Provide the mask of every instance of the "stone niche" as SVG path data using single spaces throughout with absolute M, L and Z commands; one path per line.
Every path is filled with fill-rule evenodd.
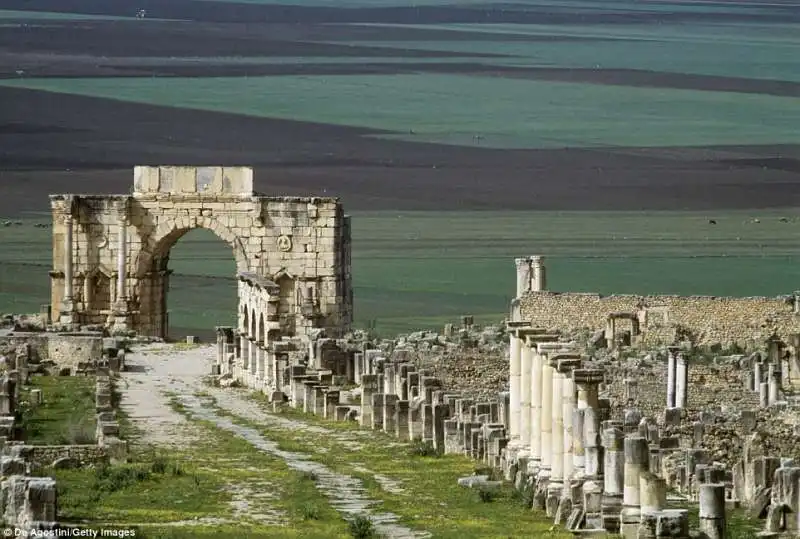
M 144 196 L 158 194 L 181 195 L 199 194 L 204 195 L 253 196 L 253 169 L 248 167 L 223 167 L 217 166 L 199 167 L 177 166 L 136 166 L 134 170 L 134 196 Z

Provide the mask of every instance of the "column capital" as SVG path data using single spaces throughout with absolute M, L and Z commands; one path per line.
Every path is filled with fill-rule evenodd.
M 531 327 L 531 322 L 527 321 L 506 321 L 506 328 L 509 332 L 516 331 L 522 329 Z
M 559 373 L 567 374 L 580 367 L 583 359 L 579 356 L 569 356 L 563 355 L 561 356 L 556 356 L 550 360 L 553 367 L 556 368 Z M 552 364 L 554 360 L 556 364 Z
M 604 371 L 601 369 L 576 369 L 571 373 L 576 384 L 588 385 L 601 384 L 604 380 Z

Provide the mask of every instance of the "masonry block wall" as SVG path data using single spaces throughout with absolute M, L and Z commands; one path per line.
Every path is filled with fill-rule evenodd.
M 795 314 L 792 302 L 784 298 L 752 297 L 737 298 L 731 297 L 653 295 L 614 295 L 604 296 L 594 293 L 527 292 L 519 299 L 520 320 L 530 321 L 534 327 L 556 328 L 567 330 L 589 328 L 597 330 L 605 328 L 608 314 L 619 312 L 637 313 L 645 344 L 671 344 L 678 326 L 689 330 L 697 339 L 697 344 L 748 344 L 743 340 L 767 338 L 774 327 L 782 338 L 800 331 L 800 316 Z
M 303 323 L 299 307 L 308 294 L 312 294 L 320 315 L 319 325 L 334 334 L 348 327 L 352 319 L 352 298 L 349 263 L 349 221 L 338 199 L 311 197 L 265 197 L 253 193 L 252 170 L 245 167 L 135 167 L 133 194 L 127 195 L 51 195 L 53 226 L 52 316 L 56 321 L 62 313 L 63 305 L 71 305 L 82 324 L 104 324 L 124 299 L 132 327 L 141 334 L 165 337 L 168 325 L 166 303 L 170 272 L 168 266 L 170 250 L 183 235 L 195 228 L 208 228 L 231 246 L 238 273 L 250 273 L 275 282 L 279 287 L 285 334 Z M 123 283 L 120 289 L 120 267 L 124 267 Z M 65 287 L 66 274 L 71 277 L 71 286 Z M 65 290 L 70 290 L 73 297 L 65 298 Z M 66 259 L 72 259 L 72 267 L 67 268 Z

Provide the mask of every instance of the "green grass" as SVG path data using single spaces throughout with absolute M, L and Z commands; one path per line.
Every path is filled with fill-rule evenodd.
M 37 445 L 57 445 L 94 444 L 96 424 L 95 413 L 95 377 L 62 377 L 33 375 L 31 379 L 30 389 L 41 389 L 43 403 L 35 407 L 27 406 L 22 409 L 22 421 L 27 443 Z
M 393 131 L 397 137 L 425 141 L 473 145 L 473 135 L 483 135 L 480 145 L 501 148 L 543 148 L 633 146 L 690 146 L 800 143 L 800 135 L 793 120 L 800 115 L 800 100 L 764 95 L 567 83 L 459 75 L 407 74 L 400 75 L 251 77 L 247 78 L 152 78 L 20 79 L 0 81 L 3 85 L 161 105 L 354 126 Z
M 353 274 L 356 323 L 363 328 L 373 320 L 378 331 L 387 334 L 418 329 L 439 328 L 465 314 L 475 315 L 478 323 L 495 323 L 504 317 L 515 285 L 514 256 L 545 254 L 548 280 L 550 290 L 619 293 L 697 294 L 742 296 L 787 294 L 800 288 L 800 212 L 795 209 L 710 212 L 399 212 L 355 213 L 353 217 Z M 190 334 L 212 339 L 213 326 L 235 323 L 236 300 L 235 265 L 230 248 L 208 231 L 193 231 L 179 241 L 170 254 L 170 321 L 174 336 Z M 0 254 L 0 312 L 35 312 L 48 301 L 51 260 L 51 231 L 26 225 L 0 228 L 0 242 L 5 248 Z M 20 229 L 25 231 L 25 241 L 19 240 Z M 707 224 L 712 217 L 718 225 Z
M 145 447 L 134 452 L 129 464 L 104 467 L 96 470 L 55 470 L 55 476 L 59 486 L 59 517 L 65 522 L 92 528 L 108 527 L 135 528 L 137 537 L 157 538 L 226 537 L 303 538 L 326 539 L 346 538 L 347 525 L 316 487 L 312 477 L 290 469 L 281 459 L 258 451 L 245 441 L 220 430 L 205 421 L 190 420 L 199 430 L 199 439 L 170 454 Z M 254 513 L 272 516 L 266 523 L 237 513 L 232 502 L 248 504 Z M 179 405 L 173 405 L 174 410 L 183 411 Z
M 548 537 L 559 538 L 570 536 L 562 532 L 548 532 L 553 523 L 542 514 L 526 509 L 509 486 L 502 488 L 491 503 L 482 500 L 477 491 L 457 486 L 457 478 L 475 473 L 478 464 L 469 458 L 458 455 L 434 456 L 417 456 L 411 450 L 413 445 L 400 443 L 392 436 L 379 432 L 370 432 L 368 436 L 357 436 L 358 427 L 352 423 L 339 423 L 329 422 L 287 407 L 279 408 L 279 415 L 332 429 L 335 434 L 323 436 L 298 429 L 287 429 L 247 420 L 216 410 L 221 415 L 232 417 L 235 422 L 259 429 L 266 437 L 293 451 L 301 452 L 335 471 L 361 479 L 369 497 L 381 501 L 381 509 L 397 514 L 403 523 L 413 528 L 428 530 L 438 539 L 460 539 L 464 537 L 497 538 Z M 402 492 L 393 493 L 383 487 L 378 476 L 384 476 L 399 483 Z M 272 409 L 262 395 L 253 393 L 253 399 L 261 404 L 265 413 Z M 356 440 L 362 446 L 356 452 L 346 441 Z

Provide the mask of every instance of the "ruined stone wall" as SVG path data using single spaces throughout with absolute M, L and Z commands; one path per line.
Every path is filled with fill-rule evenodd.
M 24 445 L 11 452 L 31 465 L 33 471 L 52 466 L 58 460 L 67 458 L 73 461 L 72 465 L 81 467 L 91 465 L 95 465 L 104 462 L 108 459 L 106 448 L 98 445 Z
M 86 335 L 62 334 L 50 333 L 47 344 L 48 352 L 48 358 L 60 367 L 68 367 L 72 369 L 76 369 L 79 363 L 99 359 L 102 357 L 102 346 L 103 342 L 102 335 Z
M 745 389 L 742 371 L 736 366 L 728 364 L 690 363 L 688 373 L 689 381 L 687 397 L 687 413 L 691 416 L 708 409 L 724 407 L 728 409 L 749 410 L 758 408 L 758 394 Z M 634 406 L 644 414 L 653 418 L 661 416 L 666 405 L 667 389 L 667 361 L 659 361 L 645 368 L 637 367 L 606 365 L 606 394 L 618 415 L 625 405 L 624 394 L 624 379 L 629 378 L 637 381 L 637 397 Z
M 49 347 L 48 345 L 51 334 L 42 332 L 40 333 L 24 332 L 26 333 L 14 333 L 0 337 L 0 356 L 14 357 L 18 347 L 27 343 L 29 347 L 31 355 L 29 359 L 35 362 L 49 359 Z
M 604 296 L 593 293 L 528 292 L 520 299 L 521 320 L 531 321 L 533 327 L 543 327 L 551 329 L 572 330 L 585 328 L 605 329 L 608 314 L 618 312 L 638 313 L 645 344 L 651 345 L 667 343 L 674 337 L 676 327 L 681 326 L 689 330 L 697 339 L 696 344 L 739 344 L 743 346 L 749 341 L 767 338 L 773 325 L 782 337 L 800 331 L 800 316 L 794 314 L 792 304 L 783 298 L 753 297 L 740 298 L 703 296 L 635 295 L 616 295 Z M 623 329 L 628 327 L 625 322 L 619 321 L 618 328 Z

